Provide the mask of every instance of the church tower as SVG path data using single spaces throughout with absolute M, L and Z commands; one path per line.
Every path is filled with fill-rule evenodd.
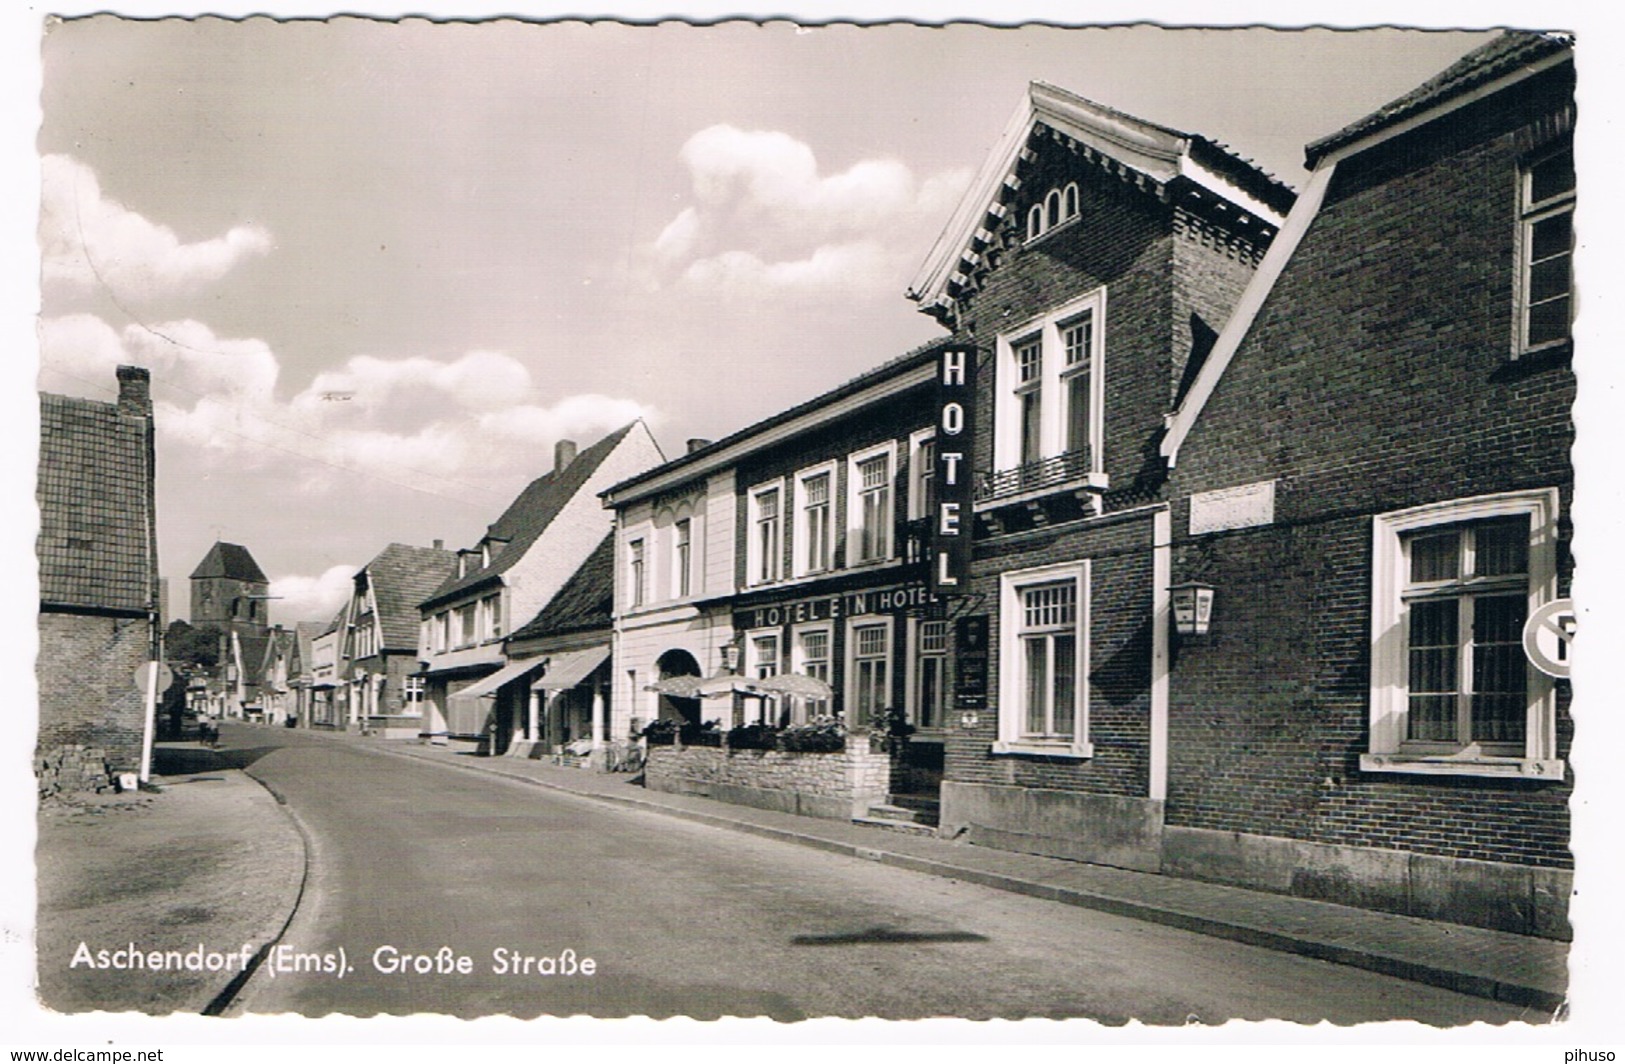
M 268 579 L 247 549 L 241 546 L 217 541 L 191 575 L 191 624 L 195 627 L 211 625 L 246 636 L 264 636 L 268 630 Z

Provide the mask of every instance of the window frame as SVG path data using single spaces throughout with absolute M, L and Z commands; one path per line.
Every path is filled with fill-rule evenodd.
M 860 662 L 884 661 L 885 674 L 881 683 L 881 703 L 876 709 L 883 710 L 890 707 L 894 691 L 896 648 L 896 626 L 892 616 L 881 614 L 849 619 L 846 625 L 845 640 L 846 671 L 842 712 L 849 729 L 868 728 L 874 719 L 859 719 Z M 859 629 L 880 629 L 884 631 L 886 644 L 884 657 L 868 656 L 860 657 Z
M 798 698 L 793 701 L 792 718 L 796 723 L 803 723 L 817 715 L 829 715 L 833 713 L 834 673 L 834 625 L 825 621 L 792 626 L 790 630 L 790 662 L 792 671 L 805 675 L 813 676 L 807 667 L 809 661 L 819 662 L 823 664 L 824 675 L 817 677 L 831 686 L 831 698 L 816 700 Z M 825 652 L 821 658 L 808 658 L 804 650 L 804 641 L 807 635 L 822 634 L 825 640 Z
M 792 572 L 795 578 L 826 573 L 835 569 L 836 531 L 837 527 L 838 463 L 834 459 L 796 471 L 792 479 L 794 490 L 794 522 L 792 532 Z M 827 476 L 828 484 L 825 502 L 826 514 L 823 541 L 823 560 L 821 565 L 814 566 L 811 551 L 813 540 L 810 525 L 807 483 L 821 476 Z
M 672 522 L 672 550 L 671 573 L 672 581 L 671 594 L 673 598 L 681 599 L 690 596 L 693 592 L 692 574 L 694 553 L 693 549 L 694 533 L 694 520 L 690 515 L 677 518 Z
M 1530 525 L 1527 558 L 1527 613 L 1557 598 L 1557 548 L 1558 490 L 1547 488 L 1438 502 L 1372 516 L 1370 715 L 1369 748 L 1361 757 L 1361 771 L 1453 776 L 1563 778 L 1563 763 L 1556 755 L 1556 686 L 1554 680 L 1532 666 L 1526 668 L 1526 722 L 1522 753 L 1508 755 L 1477 745 L 1409 740 L 1409 608 L 1404 594 L 1409 581 L 1409 553 L 1405 542 L 1425 531 L 1498 518 L 1525 517 Z M 1486 592 L 1494 591 L 1497 581 L 1486 581 Z
M 909 522 L 932 517 L 931 489 L 937 482 L 936 459 L 936 428 L 924 428 L 916 431 L 910 435 L 908 449 L 909 472 L 908 477 L 909 494 L 907 512 Z M 928 447 L 931 455 L 924 455 Z
M 639 609 L 647 605 L 648 593 L 648 561 L 647 538 L 643 533 L 627 539 L 627 557 L 628 588 L 627 607 L 632 610 Z
M 947 620 L 940 618 L 920 618 L 910 616 L 907 621 L 907 668 L 905 709 L 909 722 L 915 725 L 920 734 L 938 734 L 946 729 L 951 700 L 949 689 L 951 682 L 948 670 L 951 626 Z M 940 672 L 939 677 L 940 713 L 935 723 L 925 723 L 920 716 L 923 706 L 921 686 L 925 671 L 925 663 L 928 659 L 939 662 Z M 924 631 L 927 625 L 943 625 L 941 650 L 926 651 L 924 645 Z
M 1538 202 L 1532 200 L 1534 173 L 1537 167 L 1560 155 L 1573 153 L 1573 142 L 1565 138 L 1562 142 L 1549 145 L 1520 161 L 1517 174 L 1516 302 L 1513 330 L 1513 358 L 1520 357 L 1572 344 L 1572 326 L 1575 314 L 1577 293 L 1574 274 L 1574 238 L 1571 219 L 1570 247 L 1567 253 L 1569 281 L 1567 295 L 1569 310 L 1569 326 L 1563 337 L 1534 343 L 1530 341 L 1531 288 L 1533 281 L 1534 228 L 1539 223 L 1564 214 L 1574 214 L 1577 193 L 1577 186 Z
M 759 483 L 749 488 L 747 494 L 746 561 L 745 586 L 760 586 L 775 583 L 784 579 L 784 556 L 786 493 L 783 478 Z M 765 557 L 760 536 L 761 512 L 761 499 L 769 494 L 777 494 L 777 512 L 774 521 L 776 525 L 770 570 L 764 570 Z
M 888 564 L 896 559 L 897 539 L 897 441 L 889 440 L 883 443 L 851 454 L 848 458 L 847 467 L 845 568 L 858 568 Z M 861 466 L 882 456 L 885 460 L 885 510 L 880 529 L 882 538 L 879 551 L 872 557 L 863 557 L 862 552 L 864 529 L 864 490 L 860 474 Z
M 1088 738 L 1089 720 L 1089 681 L 1091 596 L 1090 591 L 1091 560 L 1083 559 L 1000 574 L 998 637 L 998 736 L 990 752 L 1002 755 L 1028 755 L 1080 759 L 1093 757 L 1093 747 Z M 1025 735 L 1026 708 L 1023 697 L 1026 675 L 1023 625 L 1024 591 L 1033 588 L 1071 580 L 1075 587 L 1073 733 L 1070 739 Z
M 1088 431 L 1089 471 L 1094 474 L 1104 474 L 1105 363 L 1107 346 L 1107 288 L 1102 286 L 999 334 L 996 339 L 993 471 L 1011 470 L 1027 464 L 1021 452 L 1023 437 L 1021 396 L 1035 389 L 1039 395 L 1038 461 L 1068 454 L 1066 381 L 1086 371 L 1089 377 L 1089 418 Z M 1064 329 L 1087 315 L 1093 321 L 1089 355 L 1082 366 L 1065 364 Z M 1039 376 L 1036 382 L 1022 382 L 1018 354 L 1036 338 L 1040 344 Z

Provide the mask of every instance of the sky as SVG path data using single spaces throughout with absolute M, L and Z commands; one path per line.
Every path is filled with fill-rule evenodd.
M 1290 184 L 1302 185 L 1302 147 L 1412 88 L 1487 38 L 1483 33 L 1241 29 L 847 26 L 381 21 L 159 20 L 95 17 L 52 23 L 42 41 L 40 389 L 109 398 L 119 362 L 150 366 L 157 409 L 159 545 L 173 616 L 186 614 L 189 574 L 216 538 L 245 545 L 272 579 L 272 619 L 283 624 L 330 617 L 355 570 L 391 542 L 470 546 L 528 481 L 548 470 L 558 438 L 584 445 L 641 416 L 671 456 L 691 437 L 717 438 L 801 401 L 941 333 L 904 295 L 909 282 L 1030 81 L 1047 81 L 1148 120 L 1216 138 Z

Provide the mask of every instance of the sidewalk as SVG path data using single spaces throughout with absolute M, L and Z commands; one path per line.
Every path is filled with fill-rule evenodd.
M 820 819 L 724 803 L 701 797 L 647 791 L 630 777 L 513 758 L 475 756 L 472 745 L 440 747 L 399 740 L 387 741 L 344 733 L 307 732 L 377 751 L 495 775 L 581 796 L 955 879 L 1352 966 L 1478 996 L 1555 1012 L 1563 1005 L 1567 983 L 1567 943 L 1187 880 L 998 850 L 843 821 Z
M 300 833 L 269 792 L 233 765 L 228 756 L 187 743 L 160 743 L 155 751 L 154 792 L 76 796 L 41 807 L 36 858 L 38 895 L 36 971 L 40 1004 L 57 1012 L 211 1013 L 240 979 L 244 948 L 251 955 L 276 939 L 297 903 L 305 875 L 305 847 Z M 161 970 L 73 963 L 80 942 L 91 952 L 174 951 L 199 954 L 196 962 Z M 212 972 L 206 966 L 211 954 L 222 960 Z

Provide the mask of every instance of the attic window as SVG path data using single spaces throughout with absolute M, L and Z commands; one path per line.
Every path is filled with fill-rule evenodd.
M 1027 213 L 1026 240 L 1032 241 L 1079 215 L 1080 194 L 1076 182 L 1071 182 L 1063 187 L 1051 188 L 1040 202 L 1034 203 Z
M 77 537 L 67 537 L 65 545 L 69 550 L 87 550 L 91 549 L 93 545 L 91 540 L 87 538 Z

